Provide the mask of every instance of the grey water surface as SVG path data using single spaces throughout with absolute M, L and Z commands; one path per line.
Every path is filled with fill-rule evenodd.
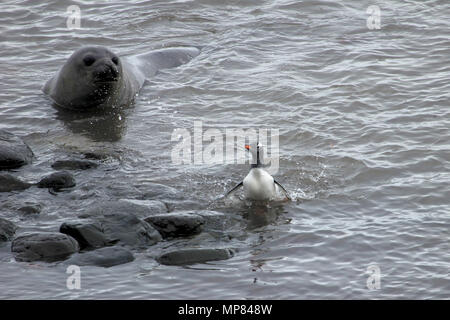
M 18 233 L 33 230 L 57 231 L 60 225 L 97 204 L 119 199 L 162 200 L 174 212 L 181 210 L 211 210 L 226 213 L 222 235 L 205 232 L 195 237 L 162 242 L 134 253 L 134 262 L 108 268 L 82 266 L 80 290 L 67 290 L 64 264 L 15 262 L 10 250 L 10 242 L 0 244 L 0 299 L 165 299 L 450 299 L 450 2 L 446 0 L 313 1 L 261 0 L 58 1 L 5 0 L 0 3 L 0 127 L 22 137 L 37 156 L 33 163 L 9 173 L 33 183 L 52 171 L 53 161 L 97 151 L 106 155 L 97 168 L 74 172 L 77 187 L 55 194 L 36 188 L 0 194 L 0 216 L 18 224 Z M 201 55 L 177 68 L 164 70 L 147 82 L 132 107 L 107 116 L 90 116 L 66 113 L 53 107 L 41 88 L 73 51 L 84 45 L 104 45 L 121 55 L 136 54 L 165 47 L 201 46 Z M 214 206 L 210 204 L 247 175 L 248 165 L 226 163 L 174 164 L 171 159 L 173 130 L 182 128 L 193 132 L 194 121 L 202 121 L 203 130 L 232 128 L 279 129 L 280 168 L 275 176 L 289 191 L 293 201 L 266 210 Z M 153 258 L 171 247 L 198 247 L 235 249 L 232 259 L 185 266 L 164 266 Z M 67 6 L 75 4 L 81 8 L 81 29 L 67 29 Z M 366 9 L 373 4 L 379 5 L 381 16 L 380 29 L 369 29 Z M 368 290 L 368 266 L 380 267 L 380 289 Z M 43 209 L 37 215 L 25 215 L 16 210 L 25 205 L 39 205 Z

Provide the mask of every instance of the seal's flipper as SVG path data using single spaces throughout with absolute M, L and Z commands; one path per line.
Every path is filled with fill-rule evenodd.
M 280 188 L 281 188 L 288 200 L 292 200 L 291 199 L 287 191 L 278 181 L 274 180 L 274 183 Z
M 188 47 L 184 48 L 171 48 L 158 50 L 147 54 L 139 55 L 139 58 L 149 59 L 153 65 L 157 67 L 157 69 L 172 68 L 184 64 L 188 62 L 193 58 L 199 55 L 200 51 L 198 48 L 192 47 Z
M 243 182 L 241 182 L 238 184 L 230 190 L 225 194 L 224 198 L 231 194 L 232 192 L 236 190 L 240 187 L 243 186 Z
M 170 48 L 153 51 L 148 53 L 131 56 L 126 58 L 128 62 L 136 67 L 136 70 L 140 71 L 145 78 L 148 78 L 156 74 L 161 69 L 171 68 L 179 66 L 188 62 L 193 58 L 200 54 L 200 49 L 193 47 L 181 47 L 179 48 Z

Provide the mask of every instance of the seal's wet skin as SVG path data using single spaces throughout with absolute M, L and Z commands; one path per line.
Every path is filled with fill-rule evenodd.
M 129 106 L 134 100 L 146 78 L 154 75 L 160 69 L 175 67 L 187 62 L 199 54 L 199 50 L 195 48 L 171 48 L 128 57 L 120 57 L 107 48 L 99 46 L 91 46 L 81 48 L 73 53 L 55 76 L 48 81 L 43 88 L 44 93 L 50 96 L 57 106 L 69 109 L 80 111 L 91 109 L 110 109 L 114 107 Z
M 121 139 L 126 127 L 127 108 L 132 104 L 147 78 L 155 75 L 161 69 L 176 67 L 188 62 L 201 52 L 196 48 L 173 48 L 154 51 L 145 54 L 123 57 L 119 57 L 106 47 L 90 46 L 81 48 L 73 53 L 59 71 L 44 85 L 43 90 L 54 102 L 57 112 L 57 118 L 62 121 L 73 133 L 82 134 L 96 141 L 114 142 Z M 83 111 L 74 113 L 73 111 Z

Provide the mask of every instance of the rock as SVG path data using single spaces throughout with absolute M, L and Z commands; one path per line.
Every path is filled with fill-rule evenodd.
M 139 218 L 145 218 L 156 213 L 161 213 L 162 208 L 164 205 L 164 211 L 162 212 L 167 212 L 167 209 L 163 203 L 159 201 L 142 201 L 136 200 L 120 199 L 122 200 L 108 202 L 94 208 L 81 216 L 94 216 L 92 217 L 100 216 L 105 214 L 118 213 L 132 213 Z
M 147 216 L 150 212 L 152 214 L 167 213 L 168 211 L 167 205 L 163 202 L 158 200 L 146 200 L 126 199 L 121 199 L 118 201 L 128 203 L 138 206 L 144 207 L 146 208 L 145 214 L 144 211 L 138 210 L 144 214 L 140 216 L 145 218 L 147 213 Z
M 5 219 L 1 218 L 0 219 L 0 242 L 6 241 L 10 241 L 15 233 L 16 229 L 17 231 L 17 226 L 13 223 Z
M 21 261 L 36 261 L 38 260 L 52 262 L 66 259 L 70 255 L 79 251 L 79 245 L 75 239 L 65 234 L 59 233 L 41 232 L 39 233 L 31 233 L 22 235 L 15 238 L 12 243 L 11 249 L 15 256 L 16 260 Z
M 121 158 L 122 151 L 108 149 L 100 149 L 83 152 L 85 159 L 96 160 L 107 160 L 108 158 L 112 158 L 118 160 L 122 159 Z M 89 125 L 92 126 L 92 125 L 93 124 Z
M 228 216 L 223 213 L 214 211 L 204 210 L 193 211 L 204 219 L 205 223 L 203 227 L 206 229 L 214 231 L 226 231 L 234 228 L 236 223 Z
M 227 249 L 216 249 L 201 248 L 197 249 L 185 249 L 181 250 L 173 251 L 163 254 L 157 258 L 157 261 L 165 265 L 185 265 L 189 264 L 202 263 L 210 261 L 225 260 L 231 258 L 234 254 L 233 250 Z
M 168 199 L 173 199 L 182 198 L 184 195 L 174 188 L 162 184 L 154 183 L 145 183 L 147 184 L 141 186 L 143 194 L 142 193 L 142 198 L 145 199 L 153 199 L 157 198 Z
M 162 240 L 162 238 L 158 231 L 146 222 L 139 219 L 131 213 L 124 213 L 120 214 L 108 215 L 105 219 L 101 220 L 105 234 L 111 239 L 116 239 L 127 245 L 140 247 L 154 244 Z
M 195 235 L 201 233 L 202 227 L 205 221 L 201 216 L 195 214 L 189 213 L 168 213 L 166 214 L 161 214 L 148 217 L 144 220 L 152 225 L 156 229 L 159 231 L 163 238 L 172 237 L 179 237 Z
M 161 240 L 162 238 L 158 231 L 145 221 L 141 220 L 138 216 L 127 203 L 112 202 L 94 208 L 80 215 L 80 218 L 89 218 L 100 223 L 107 238 L 113 240 L 119 240 L 121 244 L 140 247 L 145 246 L 152 245 Z
M 33 157 L 33 153 L 27 144 L 23 140 L 16 136 L 4 130 L 0 130 L 0 170 L 5 169 L 13 169 L 18 168 L 24 165 L 32 162 Z
M 94 223 L 63 223 L 60 227 L 60 232 L 68 235 L 72 237 L 78 241 L 81 250 L 85 249 L 98 248 L 114 244 L 116 241 L 108 239 L 104 232 L 100 223 Z
M 98 164 L 95 162 L 87 160 L 58 160 L 51 165 L 52 168 L 56 170 L 85 170 L 98 167 Z
M 20 190 L 24 190 L 32 186 L 32 184 L 24 182 L 7 173 L 0 173 L 0 192 L 8 192 Z
M 22 207 L 21 207 L 17 210 L 26 215 L 38 214 L 41 212 L 42 208 L 42 206 L 38 204 L 34 204 L 36 205 L 26 205 Z
M 122 247 L 116 246 L 114 247 L 106 247 L 83 253 L 76 253 L 69 259 L 65 263 L 74 265 L 83 266 L 89 265 L 93 266 L 106 267 L 110 267 L 130 262 L 134 260 L 133 254 L 128 250 Z
M 59 171 L 61 172 L 57 172 L 50 174 L 51 175 L 45 177 L 38 182 L 37 186 L 40 188 L 50 188 L 57 189 L 74 187 L 76 184 L 73 175 L 66 171 Z

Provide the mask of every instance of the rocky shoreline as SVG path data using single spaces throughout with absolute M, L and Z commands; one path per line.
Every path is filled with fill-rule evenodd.
M 149 248 L 162 241 L 174 241 L 181 238 L 191 238 L 199 235 L 215 223 L 214 221 L 222 214 L 207 211 L 203 212 L 190 211 L 170 212 L 164 201 L 156 200 L 119 199 L 100 204 L 82 212 L 75 218 L 62 223 L 57 231 L 39 230 L 31 232 L 24 232 L 21 227 L 0 216 L 0 244 L 10 244 L 11 251 L 16 261 L 23 262 L 39 261 L 72 264 L 82 266 L 89 265 L 103 267 L 109 267 L 134 261 L 134 252 Z M 33 187 L 48 188 L 50 193 L 55 193 L 73 188 L 77 184 L 71 170 L 88 170 L 100 166 L 93 158 L 57 160 L 50 166 L 57 171 L 42 177 L 37 183 L 27 182 L 15 176 L 15 171 L 23 166 L 32 164 L 34 155 L 30 147 L 20 138 L 4 130 L 0 130 L 0 174 L 0 192 L 18 192 Z M 227 248 L 184 248 L 162 252 L 155 260 L 162 264 L 171 265 L 183 265 L 228 259 L 234 255 L 234 250 Z M 39 205 L 28 205 L 17 209 L 24 214 L 39 214 L 41 209 Z

